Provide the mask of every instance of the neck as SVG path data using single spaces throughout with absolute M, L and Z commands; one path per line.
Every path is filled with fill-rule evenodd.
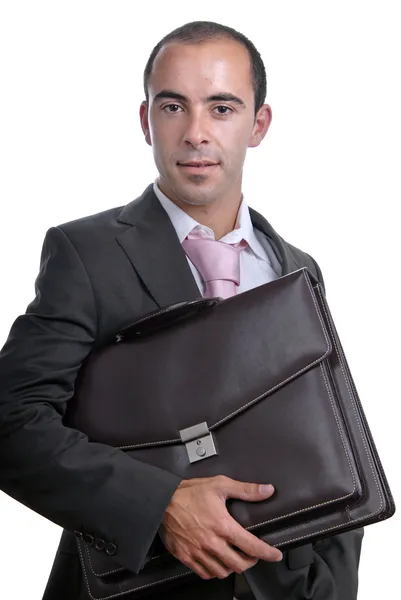
M 216 241 L 218 240 L 230 232 L 234 230 L 237 219 L 241 198 L 239 198 L 235 203 L 231 202 L 227 207 L 222 203 L 214 203 L 217 205 L 200 205 L 178 204 L 186 213 L 199 223 L 210 228 L 214 233 Z
M 159 189 L 174 203 L 191 217 L 199 223 L 210 228 L 214 233 L 216 241 L 230 232 L 234 230 L 242 197 L 240 192 L 236 194 L 237 197 L 222 198 L 221 201 L 210 204 L 199 205 L 191 204 L 182 200 L 178 197 L 174 195 L 164 187 L 163 183 L 158 180 Z

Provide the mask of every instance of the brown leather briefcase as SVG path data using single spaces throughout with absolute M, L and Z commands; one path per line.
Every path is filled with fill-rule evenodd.
M 223 474 L 240 481 L 272 483 L 277 491 L 271 499 L 256 503 L 230 499 L 227 509 L 237 521 L 259 537 L 283 550 L 389 518 L 395 511 L 394 503 L 332 319 L 321 287 L 307 269 L 303 268 L 269 283 L 228 299 L 202 299 L 157 310 L 121 331 L 113 343 L 92 353 L 79 374 L 75 393 L 65 421 L 87 434 L 90 440 L 118 447 L 132 457 L 178 474 L 185 479 Z M 195 574 L 156 543 L 139 574 L 130 573 L 111 558 L 92 549 L 77 535 L 77 542 L 90 598 L 116 598 L 130 592 L 135 597 L 151 592 L 163 594 L 164 587 Z

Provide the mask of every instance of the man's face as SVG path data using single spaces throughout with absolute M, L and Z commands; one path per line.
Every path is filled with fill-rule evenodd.
M 162 48 L 155 61 L 149 81 L 149 106 L 143 103 L 141 107 L 141 123 L 147 142 L 152 146 L 156 165 L 160 175 L 159 184 L 163 192 L 173 200 L 194 205 L 209 205 L 219 199 L 239 198 L 241 193 L 242 170 L 247 148 L 258 145 L 265 135 L 271 119 L 270 108 L 265 104 L 259 111 L 255 119 L 250 59 L 246 48 L 236 41 L 224 39 L 200 44 L 171 43 Z

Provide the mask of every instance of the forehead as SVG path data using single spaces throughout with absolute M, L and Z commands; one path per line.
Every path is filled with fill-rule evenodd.
M 173 89 L 190 97 L 203 96 L 217 90 L 244 96 L 252 96 L 253 92 L 252 84 L 251 63 L 247 48 L 240 43 L 230 39 L 224 39 L 198 43 L 169 43 L 161 49 L 155 60 L 148 84 L 150 98 L 163 89 Z

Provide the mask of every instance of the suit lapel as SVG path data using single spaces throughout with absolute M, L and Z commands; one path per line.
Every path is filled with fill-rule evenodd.
M 299 266 L 294 260 L 292 252 L 290 250 L 290 245 L 281 238 L 266 219 L 259 213 L 250 207 L 250 215 L 254 228 L 263 233 L 267 244 L 273 250 L 276 259 L 281 267 L 280 277 L 286 275 L 293 271 L 298 270 Z M 269 248 L 264 247 L 269 256 Z M 271 265 L 275 268 L 274 264 Z
M 128 257 L 146 287 L 159 307 L 163 307 L 183 301 L 190 301 L 202 296 L 193 277 L 185 255 L 174 228 L 168 216 L 153 191 L 151 184 L 140 197 L 126 206 L 119 215 L 118 221 L 132 226 L 117 237 L 117 241 Z
M 149 185 L 141 196 L 123 208 L 117 220 L 130 226 L 117 237 L 117 241 L 129 259 L 147 289 L 159 307 L 163 307 L 183 301 L 190 301 L 199 298 L 201 294 L 191 272 L 186 257 L 170 219 L 154 193 L 152 185 Z M 268 254 L 271 249 L 274 253 L 275 264 L 281 266 L 279 275 L 285 275 L 299 268 L 293 259 L 288 245 L 275 231 L 264 217 L 254 210 L 250 209 L 251 220 L 255 228 L 260 231 L 265 239 L 265 247 Z

